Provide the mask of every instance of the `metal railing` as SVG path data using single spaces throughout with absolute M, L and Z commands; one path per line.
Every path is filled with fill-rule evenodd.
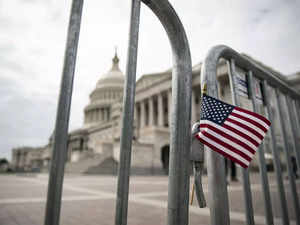
M 191 135 L 190 136 L 191 103 L 191 86 L 192 72 L 190 51 L 184 29 L 176 13 L 167 0 L 144 0 L 143 2 L 155 13 L 164 27 L 168 35 L 172 47 L 173 57 L 172 88 L 172 103 L 173 107 L 171 123 L 170 157 L 169 170 L 168 201 L 168 225 L 184 224 L 188 224 L 189 185 L 189 159 Z M 115 225 L 127 224 L 128 195 L 131 151 L 131 144 L 133 129 L 135 82 L 136 61 L 138 37 L 138 32 L 140 5 L 140 0 L 133 0 L 132 5 L 128 53 L 128 57 L 126 77 L 124 93 L 123 108 L 120 161 L 118 177 L 118 186 Z
M 52 154 L 50 174 L 49 173 L 48 191 L 46 208 L 45 219 L 45 225 L 58 225 L 60 216 L 62 191 L 64 174 L 65 163 L 67 156 L 67 152 L 68 130 L 73 83 L 77 51 L 79 36 L 83 4 L 83 0 L 73 0 L 70 15 L 67 39 L 62 77 L 58 105 L 54 135 L 53 149 Z
M 173 57 L 172 92 L 172 102 L 173 108 L 171 124 L 171 140 L 168 200 L 168 224 L 172 225 L 183 224 L 188 224 L 189 184 L 189 160 L 191 136 L 190 134 L 191 104 L 191 89 L 192 71 L 190 51 L 188 43 L 184 29 L 175 11 L 167 0 L 142 0 L 154 13 L 159 18 L 167 33 L 172 47 Z M 81 18 L 83 4 L 83 0 L 73 0 L 70 18 L 64 65 L 56 121 L 51 167 L 48 186 L 48 191 L 46 212 L 45 219 L 45 225 L 58 225 L 60 214 L 65 161 L 67 154 L 67 146 L 68 128 L 73 81 Z M 134 102 L 135 92 L 136 65 L 137 61 L 138 37 L 140 10 L 141 0 L 132 0 L 128 53 L 123 103 L 123 109 L 120 158 L 118 178 L 118 184 L 116 204 L 115 224 L 126 225 L 127 221 L 128 197 L 131 150 L 131 145 L 133 133 Z
M 298 169 L 300 164 L 299 149 L 300 126 L 299 119 L 299 105 L 300 95 L 294 90 L 287 86 L 284 82 L 267 70 L 237 53 L 232 49 L 226 46 L 221 45 L 213 48 L 209 51 L 202 66 L 201 85 L 208 95 L 218 98 L 217 66 L 220 58 L 228 60 L 229 75 L 232 94 L 232 100 L 234 105 L 240 105 L 239 99 L 236 92 L 236 86 L 234 80 L 236 74 L 235 67 L 237 66 L 247 72 L 248 82 L 248 89 L 252 103 L 253 112 L 261 113 L 256 99 L 253 80 L 257 78 L 262 85 L 263 99 L 268 117 L 272 124 L 275 120 L 273 106 L 278 114 L 277 118 L 279 122 L 279 131 L 283 138 L 283 147 L 288 173 L 290 187 L 297 225 L 300 225 L 299 206 L 299 202 L 291 160 L 291 151 L 296 156 Z M 227 187 L 225 177 L 224 161 L 222 156 L 212 151 L 208 151 L 208 156 L 207 160 L 208 166 L 208 172 L 209 192 L 211 220 L 211 225 L 217 225 L 221 224 L 225 225 L 230 224 L 230 222 Z M 278 192 L 282 214 L 282 218 L 283 224 L 290 224 L 282 175 L 282 168 L 278 148 L 278 139 L 272 126 L 270 134 L 272 145 L 272 151 L 278 188 Z M 258 158 L 266 218 L 266 224 L 270 225 L 274 224 L 274 217 L 273 217 L 270 191 L 264 154 L 265 150 L 264 145 L 260 145 L 258 152 Z M 251 187 L 248 170 L 242 168 L 242 175 L 246 216 L 245 214 L 247 225 L 255 224 L 255 218 L 253 214 Z M 291 147 L 288 143 L 287 130 L 287 126 L 283 122 L 283 118 L 291 129 L 292 133 L 291 138 L 293 143 Z M 270 88 L 275 90 L 274 104 L 271 107 L 271 103 Z M 283 109 L 287 109 L 287 114 L 284 119 L 284 113 Z

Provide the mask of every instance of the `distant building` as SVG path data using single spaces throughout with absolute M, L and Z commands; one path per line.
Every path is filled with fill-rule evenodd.
M 39 171 L 42 167 L 46 165 L 47 159 L 43 156 L 46 154 L 50 153 L 50 148 L 49 150 L 45 147 L 20 147 L 12 150 L 12 161 L 13 169 L 18 172 L 29 171 L 37 170 Z
M 119 159 L 120 147 L 120 133 L 124 80 L 124 76 L 119 67 L 119 59 L 115 54 L 112 67 L 107 73 L 101 76 L 90 96 L 90 102 L 84 109 L 84 123 L 82 127 L 69 133 L 67 162 L 66 167 L 66 172 L 83 173 L 108 173 L 115 174 Z M 171 88 L 172 69 L 162 72 L 144 75 L 136 82 L 134 133 L 132 148 L 131 170 L 132 174 L 155 174 L 167 172 L 169 161 L 169 144 L 170 135 L 169 128 L 171 101 Z M 49 165 L 52 143 L 52 136 L 47 145 L 39 148 L 18 148 L 13 150 L 13 166 L 19 170 L 29 170 L 36 168 L 47 169 Z M 201 62 L 192 68 L 192 123 L 199 120 L 200 110 L 200 78 Z M 228 74 L 227 65 L 224 60 L 221 60 L 218 67 L 219 95 L 221 99 L 229 103 L 231 102 L 231 95 Z M 284 82 L 295 87 L 300 93 L 300 73 L 286 77 L 254 60 L 246 56 L 251 60 L 268 70 Z M 246 98 L 242 98 L 242 107 L 251 108 L 251 102 Z M 267 136 L 265 143 L 268 153 L 270 152 L 268 144 L 269 141 Z M 250 165 L 254 167 L 257 165 L 255 162 Z

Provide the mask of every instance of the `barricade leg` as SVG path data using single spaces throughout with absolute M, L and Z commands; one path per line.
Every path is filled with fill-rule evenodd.
M 280 123 L 280 130 L 283 137 L 283 143 L 284 151 L 286 159 L 287 166 L 290 185 L 289 185 L 291 189 L 292 197 L 294 205 L 296 219 L 297 225 L 300 225 L 300 217 L 298 213 L 300 212 L 297 190 L 296 189 L 295 177 L 294 177 L 291 163 L 291 159 L 290 152 L 293 152 L 289 149 L 287 132 L 286 128 L 283 122 L 283 107 L 286 109 L 287 105 L 285 101 L 282 106 L 279 101 L 280 95 L 279 90 L 275 89 L 276 98 L 275 99 L 275 103 L 278 108 L 279 116 L 278 118 Z M 287 114 L 287 119 L 289 122 L 289 117 Z
M 272 150 L 274 166 L 275 170 L 278 188 L 278 192 L 281 205 L 282 216 L 283 224 L 285 224 L 289 225 L 289 219 L 286 200 L 284 187 L 282 177 L 282 170 L 278 153 L 276 143 L 276 135 L 274 130 L 271 126 L 269 129 L 271 133 Z M 274 116 L 272 112 L 270 101 L 271 101 L 270 94 L 268 94 L 267 85 L 268 87 L 267 81 L 263 81 L 263 94 L 264 92 L 266 98 L 267 112 L 270 121 L 274 121 Z
M 211 225 L 230 225 L 229 211 L 228 194 L 226 181 L 225 174 L 225 170 L 224 157 L 217 153 L 211 150 L 207 150 L 207 166 L 209 191 L 208 196 L 210 212 Z M 225 46 L 221 46 L 220 49 L 216 47 L 210 51 L 206 57 L 202 66 L 201 73 L 201 90 L 206 91 L 207 95 L 218 98 L 217 71 L 217 65 L 218 61 L 221 56 Z
M 68 31 L 67 41 L 65 53 L 64 64 L 61 85 L 58 105 L 54 137 L 53 149 L 51 161 L 51 167 L 49 176 L 48 191 L 46 209 L 44 225 L 58 225 L 59 223 L 63 182 L 64 174 L 64 168 L 67 155 L 68 128 L 73 84 L 73 81 L 79 36 L 80 27 L 83 3 L 83 0 L 73 0 L 72 5 Z
M 254 225 L 253 206 L 252 201 L 251 186 L 249 177 L 249 173 L 248 169 L 241 168 L 243 185 L 244 199 L 246 214 L 246 220 L 248 225 Z M 233 59 L 229 61 L 231 62 L 227 62 L 228 67 L 228 71 L 230 83 L 232 97 L 232 101 L 233 105 L 240 106 L 239 98 L 238 98 L 235 84 L 234 80 L 235 72 L 235 63 Z
M 300 128 L 300 100 L 295 100 L 297 99 L 294 100 L 295 110 L 296 114 L 295 114 L 297 117 L 296 116 L 298 128 Z
M 289 123 L 292 129 L 292 135 L 294 152 L 296 159 L 297 163 L 297 167 L 300 168 L 300 126 L 298 125 L 299 117 L 296 110 L 295 100 L 291 99 L 288 99 L 286 96 L 286 101 L 288 105 L 287 110 L 288 110 L 289 118 Z
M 129 184 L 131 153 L 133 130 L 134 107 L 135 99 L 135 91 L 136 69 L 137 60 L 138 38 L 139 29 L 140 9 L 141 4 L 139 0 L 132 0 L 130 26 L 129 38 L 128 55 L 126 71 L 126 76 L 124 92 L 123 105 L 122 126 L 121 130 L 120 151 L 120 159 L 118 171 L 118 180 L 117 193 L 116 204 L 115 225 L 123 225 L 127 224 L 128 204 Z
M 271 126 L 270 129 L 271 135 L 272 149 L 273 159 L 276 176 L 278 188 L 278 192 L 281 205 L 283 224 L 289 224 L 289 219 L 286 200 L 285 193 L 282 176 L 282 170 L 280 161 L 276 144 L 276 135 L 274 130 Z M 266 98 L 267 112 L 270 121 L 274 121 L 274 116 L 272 113 L 271 105 L 270 103 L 271 99 L 269 96 L 267 88 L 268 86 L 267 81 L 263 81 L 263 94 L 264 92 Z
M 270 194 L 269 183 L 267 174 L 267 170 L 265 160 L 264 152 L 265 152 L 264 146 L 262 143 L 259 147 L 258 151 L 259 161 L 258 160 L 259 165 L 260 175 L 261 179 L 262 189 L 264 199 L 266 218 L 266 224 L 268 225 L 272 225 L 274 224 L 273 217 L 271 199 Z M 248 76 L 248 87 L 250 91 L 250 94 L 252 102 L 253 111 L 256 113 L 261 113 L 258 108 L 257 106 L 255 92 L 253 85 L 254 83 L 253 75 L 252 71 L 249 71 Z

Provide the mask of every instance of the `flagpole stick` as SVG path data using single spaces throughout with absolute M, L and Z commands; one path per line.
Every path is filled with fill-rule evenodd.
M 194 194 L 195 189 L 194 191 L 195 187 L 195 183 L 193 183 L 192 190 L 191 199 L 190 204 L 191 206 L 193 204 Z

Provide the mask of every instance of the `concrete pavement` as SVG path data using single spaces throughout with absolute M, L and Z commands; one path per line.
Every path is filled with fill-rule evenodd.
M 117 177 L 109 176 L 93 176 L 71 175 L 66 174 L 64 182 L 63 199 L 61 215 L 61 225 L 110 225 L 114 224 L 115 201 Z M 45 174 L 38 174 L 29 176 L 21 175 L 0 175 L 0 225 L 43 225 L 47 191 L 48 176 Z M 130 179 L 130 189 L 128 219 L 128 224 L 133 225 L 161 225 L 166 224 L 166 218 L 168 179 L 166 176 L 137 176 Z M 231 225 L 245 224 L 244 206 L 243 197 L 243 191 L 241 182 L 233 182 L 228 186 L 230 205 Z M 251 186 L 254 206 L 255 220 L 256 224 L 265 224 L 263 198 L 258 173 L 251 173 Z M 193 225 L 209 224 L 209 208 L 199 209 L 195 198 L 194 203 L 190 208 L 190 224 Z M 275 217 L 275 224 L 282 224 L 278 194 L 274 174 L 270 172 L 269 177 L 273 210 Z M 292 203 L 287 180 L 285 180 L 285 186 L 288 202 L 290 219 L 294 225 L 295 215 Z M 208 191 L 207 182 L 207 177 L 203 177 L 205 195 Z M 300 183 L 297 179 L 297 187 L 300 191 Z

